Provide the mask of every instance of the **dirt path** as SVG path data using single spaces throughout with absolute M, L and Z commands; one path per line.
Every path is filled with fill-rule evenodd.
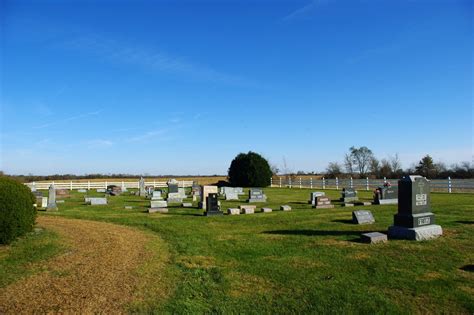
M 152 256 L 146 250 L 145 246 L 151 238 L 145 233 L 126 227 L 107 223 L 79 220 L 74 220 L 55 217 L 38 217 L 38 226 L 55 231 L 64 239 L 70 249 L 66 253 L 45 262 L 46 271 L 16 282 L 0 291 L 0 314 L 9 313 L 106 313 L 113 314 L 126 312 L 125 305 L 132 300 L 135 289 L 139 286 L 136 268 Z

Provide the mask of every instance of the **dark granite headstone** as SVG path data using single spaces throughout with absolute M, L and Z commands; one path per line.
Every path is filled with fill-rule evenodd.
M 178 193 L 178 184 L 170 183 L 168 183 L 168 193 Z
M 397 204 L 398 202 L 398 187 L 390 186 L 384 186 L 382 187 L 378 187 L 375 192 L 374 195 L 374 204 Z
M 430 183 L 425 177 L 417 176 L 404 176 L 398 183 L 398 213 L 394 215 L 394 225 L 389 228 L 389 236 L 396 238 L 406 238 L 419 240 L 433 238 L 442 234 L 442 230 L 440 226 L 435 224 L 435 219 L 434 215 L 431 211 L 430 200 Z
M 358 201 L 357 192 L 357 191 L 352 188 L 343 188 L 343 190 L 341 193 L 341 197 L 340 201 L 345 202 L 343 203 L 348 203 L 356 201 Z
M 205 214 L 206 216 L 217 215 L 222 215 L 223 213 L 224 212 L 220 211 L 220 207 L 218 201 L 218 194 L 216 193 L 209 193 L 207 197 L 206 198 L 206 209 Z

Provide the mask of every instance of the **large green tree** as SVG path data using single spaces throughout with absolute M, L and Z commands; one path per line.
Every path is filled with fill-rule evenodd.
M 430 155 L 426 155 L 421 159 L 419 163 L 416 167 L 416 174 L 429 178 L 433 178 L 437 176 L 438 171 L 437 167 L 432 158 Z
M 251 187 L 268 187 L 271 183 L 272 170 L 267 160 L 258 154 L 250 151 L 247 154 L 243 153 L 238 154 L 231 163 L 228 172 L 228 177 L 230 184 L 234 186 Z

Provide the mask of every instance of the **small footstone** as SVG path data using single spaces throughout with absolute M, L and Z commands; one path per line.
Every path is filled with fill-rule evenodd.
M 344 203 L 343 206 L 346 207 L 354 207 L 354 204 L 352 203 Z
M 272 209 L 270 208 L 263 208 L 261 209 L 263 213 L 268 213 L 272 212 Z
M 148 213 L 168 213 L 168 209 L 166 208 L 148 208 Z
M 374 244 L 379 243 L 387 242 L 387 235 L 382 233 L 376 232 L 372 232 L 370 233 L 366 233 L 361 235 L 361 242 L 366 243 Z
M 240 209 L 236 208 L 228 208 L 227 214 L 228 213 L 230 215 L 240 215 Z
M 290 211 L 292 210 L 290 206 L 288 205 L 282 205 L 281 207 L 280 205 L 280 210 L 286 211 Z
M 255 208 L 244 207 L 243 209 L 242 207 L 242 213 L 245 214 L 254 214 L 255 210 Z
M 133 209 L 133 206 L 125 206 L 125 209 L 129 209 L 127 210 Z
M 192 203 L 184 203 L 183 202 L 182 207 L 186 207 L 187 208 L 192 207 Z

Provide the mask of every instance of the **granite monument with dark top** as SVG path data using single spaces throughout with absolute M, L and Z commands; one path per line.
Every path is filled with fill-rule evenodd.
M 374 204 L 384 205 L 385 204 L 398 204 L 398 187 L 389 185 L 385 185 L 377 188 L 374 194 Z
M 249 191 L 249 197 L 248 201 L 249 203 L 256 202 L 266 202 L 267 200 L 267 198 L 262 189 L 258 188 L 251 188 Z
M 218 215 L 223 215 L 223 211 L 220 211 L 220 207 L 218 201 L 218 194 L 216 193 L 209 193 L 207 197 L 206 198 L 206 210 L 204 214 L 207 216 Z
M 430 183 L 425 177 L 414 175 L 409 176 L 404 176 L 398 183 L 398 213 L 394 215 L 394 225 L 389 227 L 388 234 L 390 238 L 397 238 L 413 240 L 425 240 L 435 238 L 443 234 L 441 226 L 435 224 L 435 215 L 431 212 L 430 197 Z
M 351 203 L 355 201 L 358 201 L 357 191 L 352 188 L 343 188 L 343 192 L 342 190 L 341 195 L 340 201 L 344 202 L 345 203 Z

